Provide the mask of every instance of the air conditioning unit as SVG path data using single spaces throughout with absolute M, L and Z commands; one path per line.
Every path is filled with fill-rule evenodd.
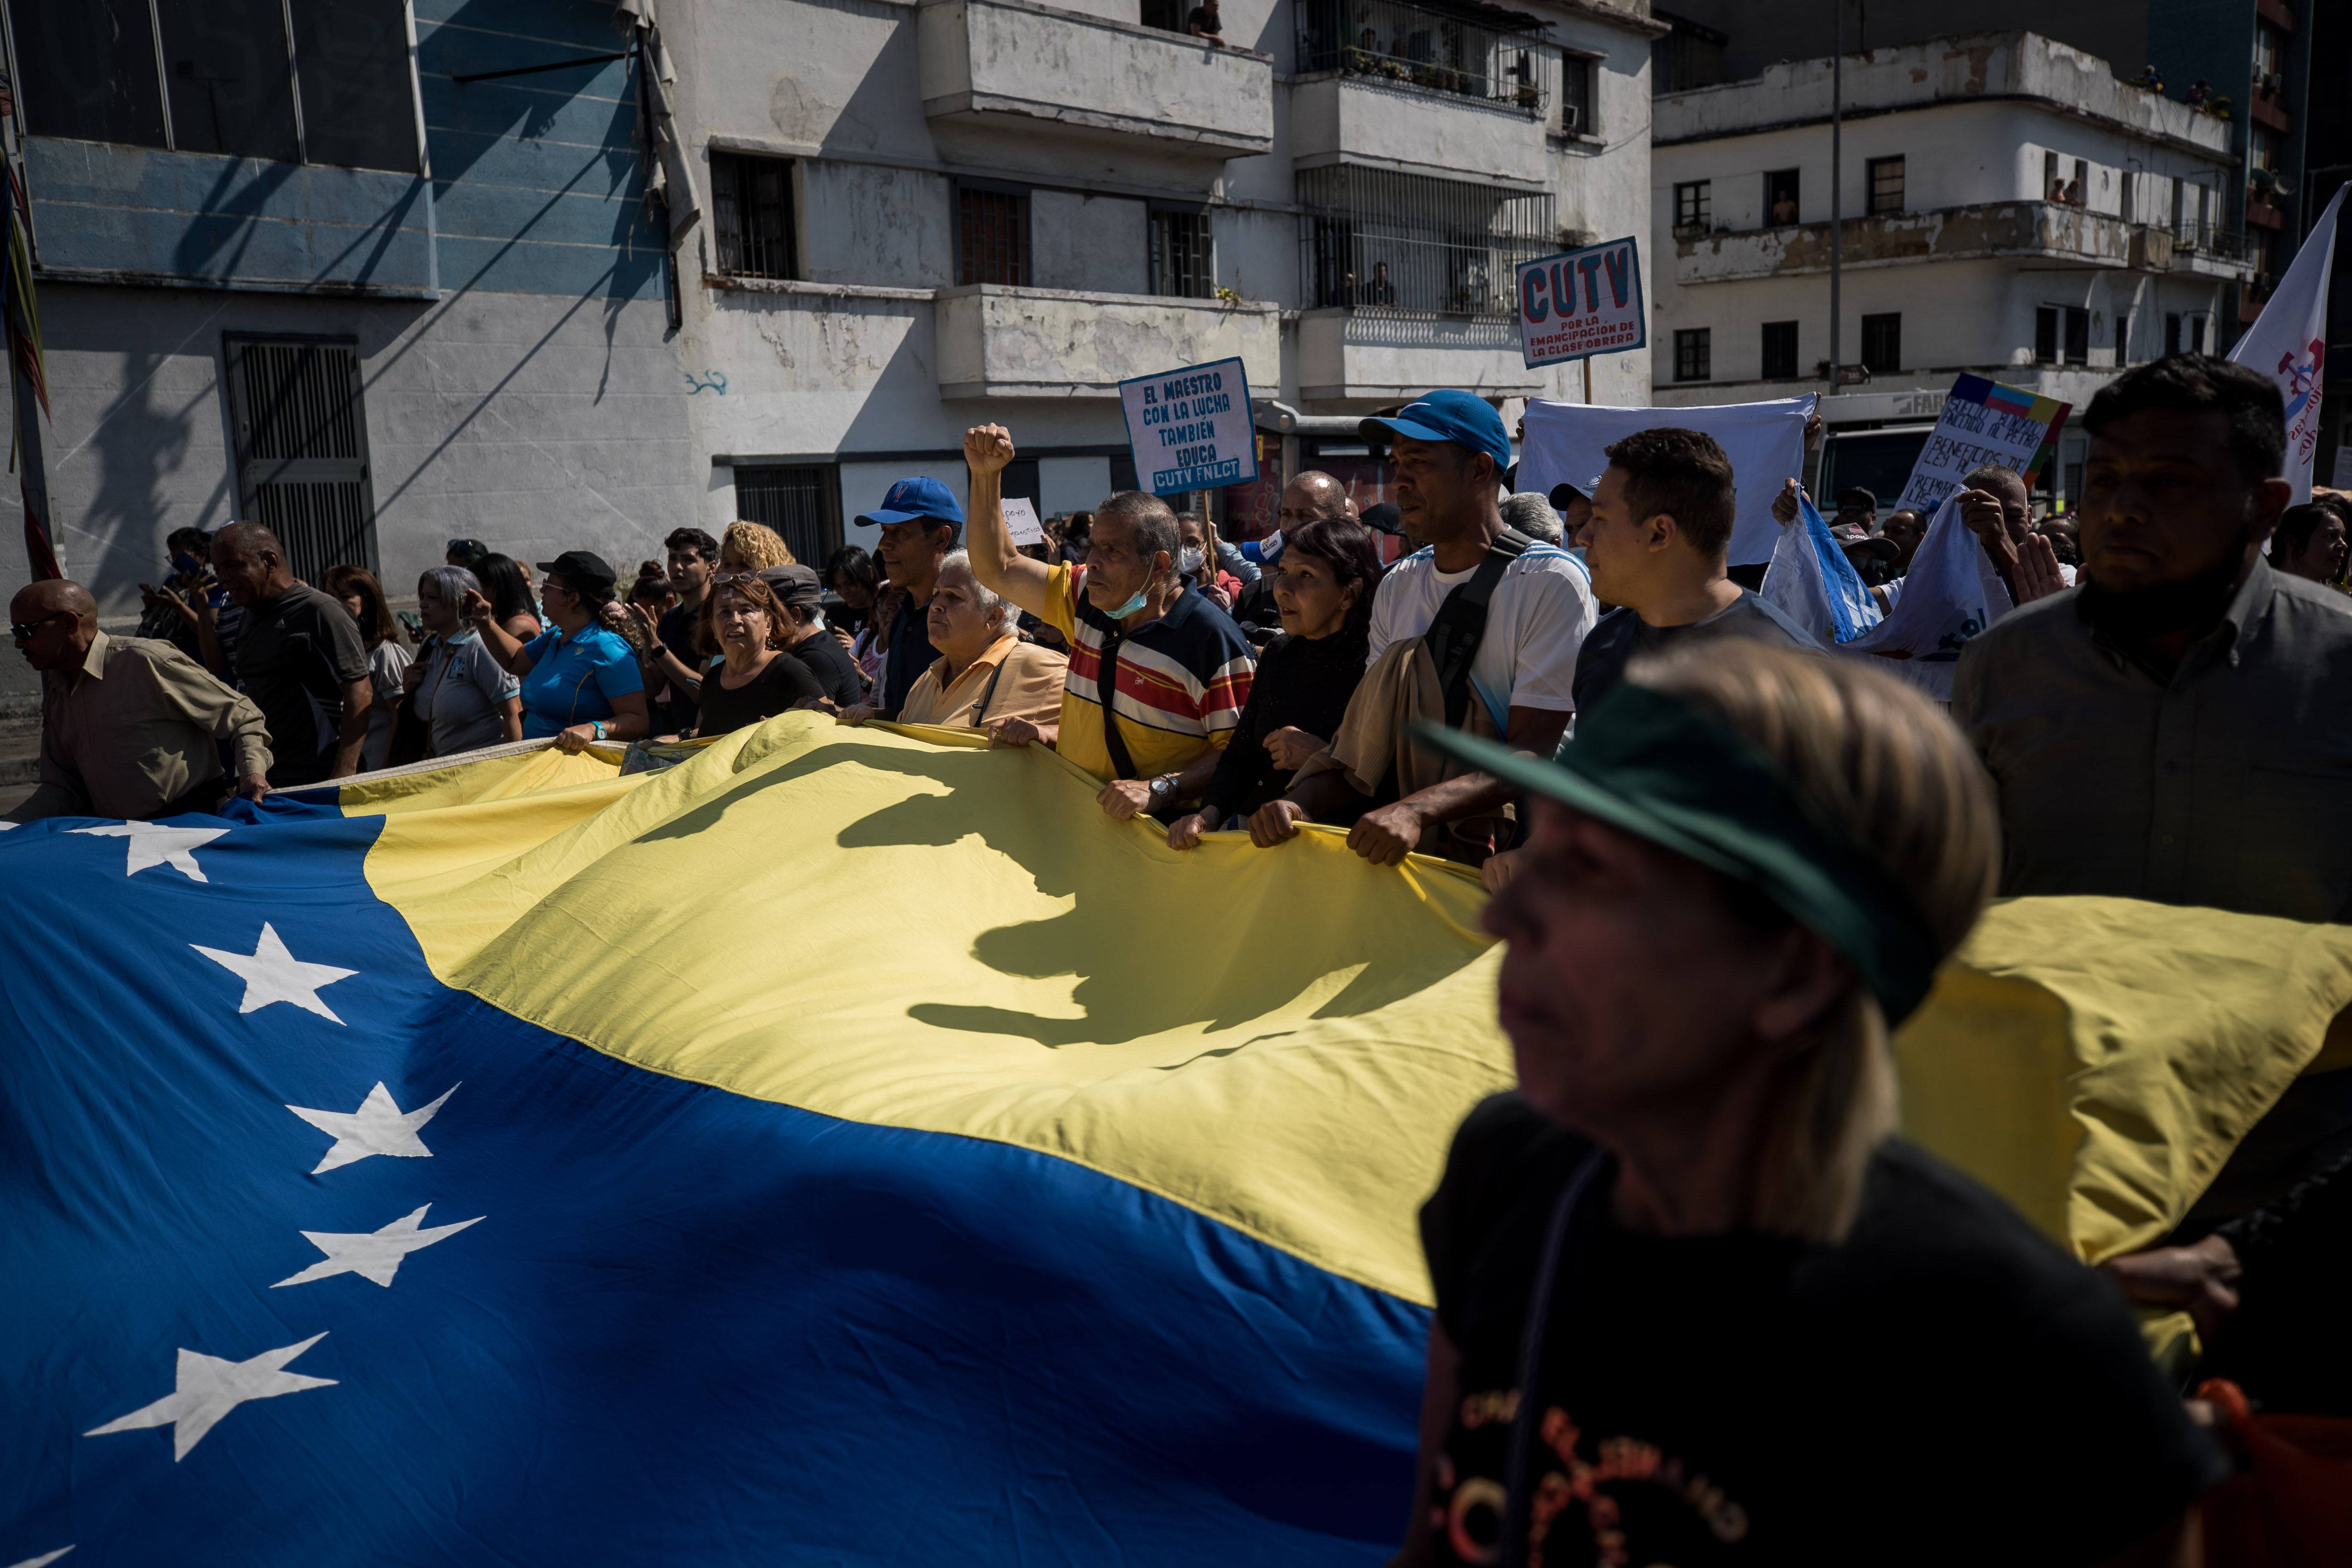
M 1581 129 L 1581 109 L 1580 105 L 1567 104 L 1561 108 L 1561 128 L 1564 132 L 1579 132 Z

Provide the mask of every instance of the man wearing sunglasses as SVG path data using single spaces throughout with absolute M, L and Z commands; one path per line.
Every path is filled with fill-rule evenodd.
M 215 677 L 167 641 L 111 636 L 97 627 L 95 602 L 82 585 L 68 580 L 46 580 L 26 586 L 11 602 L 11 632 L 16 647 L 43 678 L 43 724 L 38 788 L 6 818 L 20 823 L 62 815 L 142 820 L 216 810 L 232 791 L 251 800 L 268 794 L 267 773 L 273 763 L 262 713 L 252 700 Z M 233 782 L 224 771 L 215 741 L 234 740 L 239 776 Z

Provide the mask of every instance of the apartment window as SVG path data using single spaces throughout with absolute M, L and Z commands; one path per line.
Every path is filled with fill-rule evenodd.
M 1799 375 L 1798 321 L 1762 322 L 1761 375 L 1765 379 L 1793 379 Z
M 1679 382 L 1711 380 L 1711 329 L 1686 329 L 1675 331 L 1675 379 Z
M 1862 364 L 1874 374 L 1895 373 L 1902 370 L 1901 314 L 1895 313 L 1865 314 L 1861 318 L 1862 338 Z
M 267 524 L 285 545 L 288 569 L 299 579 L 315 584 L 332 564 L 348 563 L 378 570 L 373 494 L 363 408 L 361 364 L 355 339 L 228 335 L 224 341 L 239 494 L 237 516 Z
M 1563 134 L 1592 134 L 1594 130 L 1594 62 L 1587 57 L 1569 55 L 1562 58 L 1562 79 L 1559 128 Z
M 2053 151 L 2045 151 L 2043 157 L 2042 199 L 2052 202 L 2059 202 L 2064 200 L 2064 191 L 2058 153 Z
M 2082 365 L 2087 363 L 2091 319 L 2086 309 L 2047 305 L 2037 309 L 2035 357 L 2038 363 Z
M 307 0 L 291 7 L 278 0 L 7 0 L 21 74 L 18 85 L 26 129 L 32 133 L 269 160 L 415 172 L 419 168 L 415 93 L 408 55 L 406 11 L 399 0 Z
M 2115 363 L 2120 367 L 2128 363 L 2129 330 L 2131 319 L 2129 312 L 2119 312 L 2115 321 L 2115 335 L 2114 353 Z
M 762 523 L 781 535 L 797 561 L 820 566 L 842 542 L 837 468 L 828 464 L 788 467 L 739 467 L 733 470 L 737 500 L 735 515 L 742 520 Z
M 712 152 L 709 156 L 717 268 L 720 272 L 751 277 L 789 279 L 797 277 L 797 248 L 791 161 Z
M 1905 157 L 1895 156 L 1867 160 L 1868 200 L 1867 212 L 1873 215 L 1900 213 L 1905 207 Z
M 1781 226 L 1801 222 L 1801 191 L 1800 170 L 1791 168 L 1766 172 L 1763 177 L 1763 210 L 1768 226 Z
M 1176 32 L 1186 32 L 1186 12 L 1192 0 L 1140 0 L 1139 19 L 1142 26 Z
M 2182 335 L 2182 316 L 2176 312 L 2168 312 L 2165 317 L 2164 352 L 2168 356 L 2181 352 Z
M 996 284 L 1025 288 L 1030 275 L 1030 204 L 1027 191 L 1017 187 L 961 183 L 958 187 L 959 281 L 962 284 Z
M 1711 181 L 1676 184 L 1674 188 L 1675 210 L 1674 226 L 1678 231 L 1704 232 L 1709 226 L 1711 218 Z
M 1202 299 L 1214 297 L 1215 287 L 1209 214 L 1196 211 L 1152 210 L 1149 216 L 1150 292 L 1156 295 Z
M 1371 306 L 1496 320 L 1514 319 L 1516 267 L 1558 249 L 1552 195 L 1517 193 L 1472 182 L 1446 180 L 1351 165 L 1300 171 L 1296 186 L 1300 205 L 1301 292 L 1309 308 Z
M 2201 313 L 2189 317 L 2190 338 L 2189 352 L 2199 353 L 2206 353 L 2207 316 Z

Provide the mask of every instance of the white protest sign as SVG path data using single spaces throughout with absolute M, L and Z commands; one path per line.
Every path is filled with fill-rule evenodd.
M 1958 377 L 1937 424 L 1894 507 L 1881 501 L 1883 511 L 1909 507 L 1927 519 L 1958 489 L 1967 473 L 1987 462 L 2008 467 L 2025 478 L 2029 486 L 2053 452 L 2072 405 L 1964 374 Z
M 1811 393 L 1801 397 L 1728 405 L 1630 408 L 1529 399 L 1525 406 L 1525 433 L 1517 488 L 1542 494 L 1564 481 L 1587 493 L 1608 466 L 1607 445 L 1656 426 L 1695 428 L 1715 437 L 1733 464 L 1738 512 L 1730 544 L 1729 564 L 1742 565 L 1769 562 L 1781 531 L 1769 510 L 1786 479 L 1802 473 L 1805 421 L 1818 403 Z
M 1517 270 L 1518 319 L 1525 364 L 1533 367 L 1580 359 L 1598 353 L 1637 350 L 1646 345 L 1646 322 L 1635 238 L 1628 237 L 1521 264 Z
M 1136 468 L 1144 489 L 1158 496 L 1248 483 L 1257 479 L 1256 442 L 1244 369 L 1238 357 L 1121 382 L 1120 395 Z
M 1004 497 L 1002 501 L 1002 512 L 1010 530 L 1012 542 L 1017 546 L 1045 542 L 1042 522 L 1032 503 L 1026 497 Z

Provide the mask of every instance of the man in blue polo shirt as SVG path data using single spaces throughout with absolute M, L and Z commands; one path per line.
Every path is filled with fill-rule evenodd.
M 936 590 L 940 561 L 955 549 L 965 513 L 948 487 L 935 479 L 919 477 L 901 479 L 891 486 L 880 508 L 856 517 L 857 524 L 875 526 L 881 531 L 877 552 L 890 584 L 904 593 L 891 621 L 877 710 L 884 718 L 896 715 L 919 679 L 940 656 L 928 638 L 928 606 Z

